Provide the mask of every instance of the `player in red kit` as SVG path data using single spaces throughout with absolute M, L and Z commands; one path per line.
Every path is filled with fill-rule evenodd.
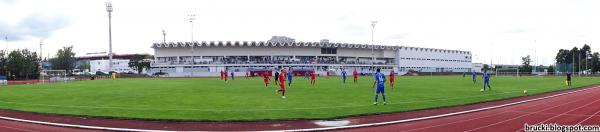
M 224 73 L 223 69 L 221 72 L 220 70 L 220 79 L 223 80 Z
M 278 77 L 279 85 L 280 89 L 276 91 L 279 92 L 277 93 L 281 92 L 282 98 L 285 98 L 285 80 L 286 74 L 282 74 L 285 73 L 284 70 L 281 70 L 281 75 L 280 73 Z
M 266 73 L 264 74 L 263 75 L 263 80 L 265 84 L 265 87 L 269 87 L 268 86 L 270 82 L 270 78 L 269 77 L 271 76 L 266 74 Z
M 394 88 L 394 84 L 395 74 L 393 70 L 391 70 L 390 73 L 389 77 L 390 75 L 389 79 L 390 77 L 390 84 L 392 91 Z
M 310 77 L 311 81 L 310 79 L 310 83 L 314 88 L 314 86 L 316 82 L 316 74 L 314 69 L 313 68 L 310 72 Z
M 356 69 L 354 69 L 353 73 L 354 83 L 357 83 L 358 75 L 358 73 Z
M 250 72 L 248 71 L 246 71 L 246 76 L 245 76 L 247 80 L 250 76 Z
M 223 78 L 226 84 L 227 82 L 228 84 L 228 78 L 227 71 L 224 71 L 223 74 Z

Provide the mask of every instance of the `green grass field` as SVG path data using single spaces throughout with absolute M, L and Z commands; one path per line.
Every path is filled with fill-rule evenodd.
M 407 77 L 402 76 L 396 78 L 396 89 L 392 90 L 386 86 L 387 105 L 371 105 L 374 101 L 374 91 L 371 77 L 361 77 L 359 83 L 355 84 L 350 80 L 344 85 L 339 77 L 328 78 L 322 77 L 317 79 L 317 86 L 313 88 L 309 86 L 308 80 L 302 77 L 294 78 L 292 87 L 287 89 L 286 99 L 282 99 L 279 94 L 275 93 L 276 87 L 272 84 L 266 89 L 262 82 L 262 78 L 237 78 L 228 84 L 216 78 L 157 78 L 82 81 L 63 83 L 0 86 L 0 109 L 7 109 L 32 112 L 124 118 L 150 119 L 187 120 L 209 120 L 213 121 L 236 120 L 270 120 L 293 119 L 325 119 L 346 116 L 406 111 L 456 105 L 460 105 L 520 96 L 524 96 L 523 90 L 527 89 L 530 95 L 538 93 L 566 89 L 563 76 L 557 77 L 493 77 L 491 83 L 493 90 L 482 93 L 478 90 L 482 87 L 480 76 L 477 84 L 473 84 L 468 75 L 465 79 L 461 76 L 419 76 Z M 600 78 L 574 78 L 573 85 L 577 87 L 596 84 L 600 83 Z

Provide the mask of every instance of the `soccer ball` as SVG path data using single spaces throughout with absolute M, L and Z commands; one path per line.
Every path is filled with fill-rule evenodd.
M 480 89 L 480 92 L 483 92 L 484 90 L 485 89 Z
M 524 90 L 523 93 L 526 94 L 527 94 L 527 90 Z

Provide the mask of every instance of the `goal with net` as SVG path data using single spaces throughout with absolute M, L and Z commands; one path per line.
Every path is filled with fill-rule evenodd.
M 40 82 L 65 82 L 69 80 L 70 80 L 67 76 L 66 70 L 44 70 L 40 72 Z

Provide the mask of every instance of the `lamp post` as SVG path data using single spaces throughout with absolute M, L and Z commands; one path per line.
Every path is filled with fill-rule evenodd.
M 194 52 L 194 48 L 193 44 L 194 40 L 193 30 L 194 32 L 193 27 L 193 22 L 195 19 L 195 14 L 190 14 L 192 15 L 188 15 L 190 24 L 191 40 L 192 41 L 190 41 L 192 45 L 191 48 L 191 60 L 193 64 L 194 60 L 193 57 L 194 55 L 193 56 Z
M 9 46 L 8 41 L 8 34 L 5 35 L 6 47 L 6 52 L 5 50 L 6 54 L 8 54 L 8 44 Z
M 113 60 L 112 45 L 112 31 L 111 27 L 112 29 L 111 20 L 111 14 L 113 10 L 112 3 L 110 2 L 106 2 L 106 11 L 108 12 L 109 24 L 109 55 L 108 53 L 109 59 L 109 70 L 112 71 L 113 69 L 113 65 L 112 58 Z
M 43 58 L 42 55 L 43 57 L 42 50 L 43 40 L 40 40 L 40 54 L 39 52 L 40 58 L 40 65 L 41 63 Z
M 373 70 L 375 70 L 375 66 L 374 65 L 375 61 L 374 50 L 374 45 L 375 47 L 374 42 L 374 30 L 375 26 L 377 23 L 377 21 L 371 21 L 372 33 L 372 43 L 371 50 L 372 60 L 371 62 Z
M 194 42 L 193 35 L 194 37 L 193 32 L 194 34 L 193 26 L 193 22 L 195 19 L 195 14 L 190 14 L 192 15 L 188 15 L 190 24 L 191 40 L 191 47 L 190 45 L 191 49 L 191 54 L 190 58 L 192 63 L 190 64 L 192 64 L 191 69 L 192 69 L 191 72 L 191 77 L 195 76 L 194 75 L 194 67 L 193 65 L 195 64 L 194 57 Z

